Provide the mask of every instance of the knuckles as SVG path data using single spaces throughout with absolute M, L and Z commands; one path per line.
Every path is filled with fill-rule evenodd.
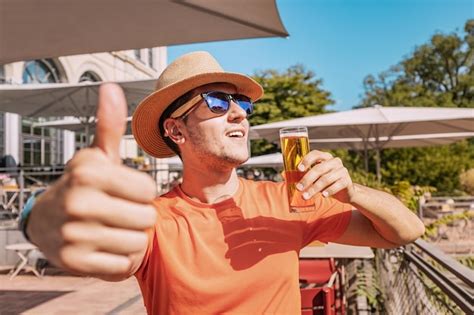
M 74 246 L 72 245 L 66 245 L 59 249 L 58 256 L 59 261 L 61 265 L 67 269 L 74 271 L 78 271 L 76 264 L 77 264 L 74 253 Z
M 93 169 L 92 168 L 87 166 L 88 165 L 83 165 L 72 168 L 68 173 L 67 176 L 69 186 L 84 186 L 93 184 L 95 175 L 97 172 Z
M 73 242 L 73 241 L 75 238 L 75 233 L 73 224 L 69 223 L 66 223 L 61 226 L 60 231 L 61 238 L 62 238 L 64 242 Z
M 88 196 L 84 195 L 84 192 L 76 190 L 71 190 L 67 192 L 66 191 L 63 201 L 62 207 L 66 215 L 74 217 L 80 217 L 84 215 L 87 210 L 87 208 Z

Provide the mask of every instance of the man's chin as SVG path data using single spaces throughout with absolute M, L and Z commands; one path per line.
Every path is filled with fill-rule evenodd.
M 246 162 L 249 158 L 249 154 L 247 153 L 245 154 L 236 154 L 228 155 L 223 158 L 226 162 L 234 167 L 237 167 L 241 165 Z

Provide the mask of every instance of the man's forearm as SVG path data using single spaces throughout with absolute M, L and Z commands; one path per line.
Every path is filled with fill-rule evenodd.
M 401 245 L 409 243 L 415 240 L 419 237 L 424 234 L 424 226 L 421 220 L 400 201 L 395 197 L 387 193 L 360 185 L 354 183 L 354 192 L 351 197 L 350 203 L 356 207 L 359 211 L 371 221 L 374 228 L 383 238 L 390 242 Z

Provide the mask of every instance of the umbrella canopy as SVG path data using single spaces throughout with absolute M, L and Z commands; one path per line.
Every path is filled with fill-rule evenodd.
M 398 135 L 411 135 L 462 132 L 474 132 L 474 109 L 458 108 L 445 108 L 439 107 L 435 108 L 421 107 L 384 107 L 377 105 L 372 107 L 299 118 L 260 125 L 252 127 L 250 135 L 252 139 L 259 139 L 263 138 L 272 141 L 279 140 L 279 129 L 284 127 L 299 126 L 308 126 L 309 139 L 325 139 L 348 138 L 356 137 L 366 139 L 370 138 L 391 137 Z
M 433 134 L 409 136 L 395 136 L 386 144 L 385 148 L 419 147 L 450 144 L 461 140 L 474 137 L 474 132 L 468 132 L 464 133 L 455 133 Z M 336 138 L 334 139 L 314 139 L 310 140 L 311 147 L 318 149 L 335 149 L 348 148 L 356 150 L 364 150 L 364 139 L 360 138 Z M 258 167 L 282 167 L 283 163 L 282 153 L 278 152 L 259 156 L 252 157 L 245 163 L 241 166 Z M 368 142 L 374 142 L 376 138 L 369 138 Z M 381 141 L 387 140 L 387 137 L 381 137 Z
M 474 109 L 457 108 L 402 107 L 384 107 L 377 105 L 372 107 L 299 118 L 251 127 L 250 139 L 266 139 L 270 141 L 275 141 L 279 139 L 279 129 L 284 127 L 299 126 L 307 126 L 309 137 L 313 143 L 329 143 L 333 142 L 334 146 L 352 149 L 372 149 L 376 150 L 377 179 L 381 180 L 380 165 L 380 150 L 389 146 L 396 136 L 408 136 L 407 140 L 420 135 L 457 133 L 458 137 L 462 133 L 474 133 Z M 402 147 L 402 143 L 412 147 L 413 143 L 426 145 L 431 141 L 418 139 L 410 145 L 406 142 L 398 142 L 398 147 Z M 439 137 L 435 142 L 439 142 L 450 137 Z M 365 154 L 366 170 L 368 167 L 367 153 Z M 354 148 L 355 142 L 361 143 Z M 347 140 L 357 138 L 357 141 Z M 336 139 L 340 139 L 336 146 Z
M 230 1 L 214 0 L 121 0 L 110 1 L 106 0 L 85 1 L 71 0 L 67 1 L 1 0 L 0 11 L 0 36 L 2 43 L 0 47 L 0 64 L 23 60 L 98 52 L 122 50 L 221 40 L 280 36 L 284 37 L 289 36 L 282 23 L 274 0 L 234 0 Z
M 101 82 L 86 82 L 77 84 L 36 84 L 14 85 L 0 85 L 0 110 L 30 117 L 58 117 L 63 116 L 86 117 L 91 117 L 95 115 L 98 98 L 98 92 Z M 140 80 L 136 81 L 132 81 L 116 82 L 123 88 L 129 108 L 129 113 L 131 113 L 141 100 L 153 91 L 156 81 L 154 80 Z
M 379 143 L 383 144 L 383 148 L 394 148 L 417 147 L 421 147 L 450 144 L 461 140 L 474 137 L 474 132 L 454 132 L 452 133 L 424 134 L 418 135 L 393 136 L 389 140 L 389 137 L 379 137 Z M 374 137 L 365 139 L 363 138 L 346 138 L 324 139 L 311 139 L 310 143 L 313 148 L 328 149 L 341 149 L 364 150 L 366 143 L 372 148 L 378 140 Z
M 80 118 L 70 117 L 70 119 L 62 119 L 42 122 L 34 123 L 33 122 L 32 127 L 41 127 L 54 128 L 66 130 L 76 132 L 85 132 L 87 131 L 91 133 L 95 131 L 95 125 L 96 121 L 95 117 L 82 117 Z M 127 131 L 131 130 L 130 129 L 130 125 L 132 118 L 131 116 L 127 118 Z M 85 129 L 89 128 L 89 130 Z

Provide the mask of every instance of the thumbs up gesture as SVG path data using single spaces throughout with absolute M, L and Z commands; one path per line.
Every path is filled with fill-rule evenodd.
M 100 87 L 96 131 L 93 144 L 90 148 L 81 150 L 69 162 L 64 175 L 58 181 L 39 196 L 32 210 L 27 227 L 27 234 L 49 260 L 53 263 L 74 272 L 98 277 L 109 280 L 119 280 L 127 277 L 137 270 L 145 253 L 148 241 L 146 230 L 154 225 L 156 218 L 155 208 L 150 204 L 155 196 L 155 186 L 150 176 L 121 165 L 119 154 L 119 146 L 126 127 L 127 106 L 123 92 L 117 84 L 106 83 Z

